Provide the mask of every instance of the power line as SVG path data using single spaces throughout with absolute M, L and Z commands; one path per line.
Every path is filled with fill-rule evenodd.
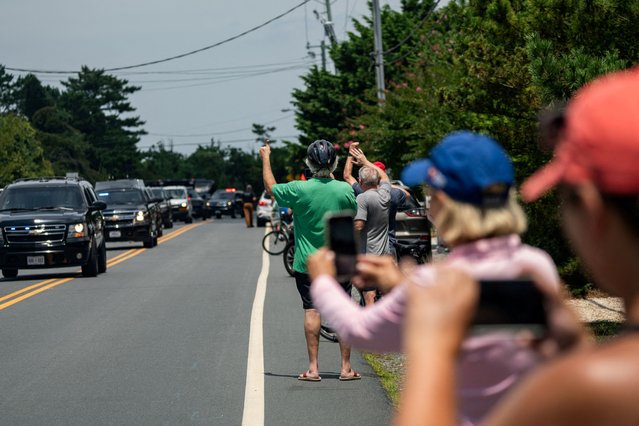
M 406 43 L 409 39 L 413 37 L 416 33 L 423 25 L 438 5 L 441 0 L 437 0 L 429 10 L 427 10 L 424 16 L 419 23 L 415 25 L 407 37 L 394 46 L 384 51 L 384 55 L 385 54 L 392 52 Z
M 204 146 L 209 145 L 213 142 L 207 141 L 209 142 L 197 142 L 177 143 L 173 142 L 171 146 Z M 213 143 L 218 143 L 221 145 L 233 143 L 237 143 L 254 142 L 255 138 L 250 139 L 240 139 L 228 140 L 224 141 L 224 140 L 216 141 Z M 277 139 L 297 138 L 299 135 L 286 135 L 277 137 Z M 139 149 L 149 149 L 158 145 L 156 144 L 142 146 L 138 146 Z
M 133 65 L 103 69 L 103 71 L 110 72 L 137 68 L 167 62 L 196 54 L 222 45 L 237 39 L 262 28 L 279 19 L 287 15 L 302 6 L 311 1 L 312 0 L 304 0 L 299 4 L 281 14 L 276 16 L 261 24 L 234 36 L 228 38 L 219 42 L 191 51 L 170 57 L 153 61 Z M 47 74 L 45 73 L 60 74 L 75 74 L 79 71 L 63 71 L 39 70 L 19 68 L 5 67 L 5 69 L 13 71 L 29 72 Z
M 172 134 L 150 133 L 146 133 L 151 136 L 170 137 L 183 137 L 187 138 L 194 137 L 214 137 L 218 135 L 221 135 L 237 133 L 245 131 L 249 131 L 252 129 L 246 128 L 232 130 L 221 132 L 212 132 L 197 134 Z M 294 114 L 290 114 L 274 120 L 268 121 L 262 124 L 270 124 L 281 121 L 294 116 Z

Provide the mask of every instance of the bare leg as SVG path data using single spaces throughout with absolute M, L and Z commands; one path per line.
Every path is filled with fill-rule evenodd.
M 373 291 L 363 291 L 363 294 L 365 302 L 365 306 L 370 306 L 374 304 L 375 302 L 375 298 L 376 294 L 375 290 L 371 290 Z
M 305 313 L 304 324 L 304 329 L 307 346 L 309 361 L 308 375 L 315 377 L 319 376 L 318 358 L 319 340 L 319 333 L 321 322 L 320 314 L 314 309 L 307 309 L 303 312 Z

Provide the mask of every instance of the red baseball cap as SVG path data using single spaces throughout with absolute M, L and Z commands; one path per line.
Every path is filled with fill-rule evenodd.
M 525 201 L 535 201 L 560 182 L 571 184 L 593 182 L 602 192 L 615 195 L 639 195 L 639 67 L 626 71 L 616 72 L 599 78 L 585 86 L 576 93 L 566 109 L 565 123 L 554 152 L 554 157 L 549 163 L 526 180 L 521 188 L 522 196 Z
M 378 167 L 384 171 L 386 170 L 386 168 L 384 164 L 384 163 L 377 161 L 373 162 L 374 165 Z

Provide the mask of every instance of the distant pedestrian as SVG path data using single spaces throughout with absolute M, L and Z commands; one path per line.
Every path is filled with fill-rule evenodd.
M 312 172 L 312 177 L 305 181 L 298 180 L 283 184 L 277 184 L 271 169 L 270 160 L 271 148 L 267 145 L 261 147 L 259 153 L 263 166 L 263 176 L 265 189 L 272 194 L 279 205 L 290 207 L 294 211 L 293 220 L 295 231 L 295 252 L 293 266 L 297 288 L 302 300 L 304 312 L 304 329 L 309 360 L 308 369 L 297 377 L 300 381 L 321 381 L 318 362 L 319 334 L 321 322 L 320 315 L 313 305 L 310 295 L 310 279 L 307 272 L 307 257 L 324 245 L 324 217 L 326 213 L 356 209 L 355 197 L 350 186 L 344 182 L 335 180 L 331 176 L 338 163 L 338 159 L 332 144 L 324 140 L 317 140 L 308 146 L 306 164 Z M 340 381 L 361 379 L 360 374 L 352 370 L 350 360 L 350 347 L 345 342 L 339 341 L 341 357 Z M 351 287 L 350 283 L 341 285 L 342 290 L 350 294 Z
M 388 210 L 388 234 L 390 245 L 390 252 L 393 257 L 396 257 L 396 246 L 397 242 L 396 233 L 396 216 L 398 209 L 405 204 L 408 192 L 396 186 L 391 185 L 391 201 Z M 354 178 L 352 174 L 353 162 L 353 157 L 349 155 L 347 158 L 344 166 L 343 175 L 344 180 L 351 185 L 356 196 L 364 192 L 357 179 Z M 381 161 L 376 161 L 372 163 L 383 171 L 386 172 L 386 166 Z M 351 147 L 355 147 L 359 148 L 359 143 L 353 142 L 349 148 L 349 152 Z
M 349 152 L 355 163 L 361 167 L 359 171 L 359 185 L 363 192 L 356 196 L 357 206 L 357 212 L 354 220 L 355 228 L 360 231 L 361 241 L 360 247 L 362 254 L 370 254 L 380 256 L 391 254 L 389 234 L 389 212 L 391 201 L 391 187 L 389 179 L 384 170 L 369 161 L 361 150 L 356 146 L 351 145 Z M 363 288 L 363 294 L 367 307 L 375 302 L 376 288 Z
M 253 223 L 253 219 L 254 205 L 256 198 L 251 185 L 247 185 L 245 191 L 243 195 L 243 212 L 245 220 L 246 226 L 247 228 L 254 227 Z

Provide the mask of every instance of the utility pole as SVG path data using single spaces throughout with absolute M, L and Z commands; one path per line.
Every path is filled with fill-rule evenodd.
M 307 41 L 307 43 L 306 47 L 309 54 L 312 58 L 315 58 L 315 53 L 309 50 L 312 48 L 318 48 L 318 46 L 321 50 L 322 67 L 323 71 L 326 71 L 326 45 L 324 41 L 323 39 L 319 45 L 311 45 Z
M 383 58 L 382 31 L 381 24 L 381 14 L 379 4 L 379 0 L 372 0 L 373 12 L 374 43 L 375 68 L 376 72 L 377 96 L 381 104 L 385 99 L 384 65 Z
M 330 0 L 325 0 L 326 11 L 327 15 L 327 20 L 324 24 L 325 32 L 332 44 L 337 44 L 337 38 L 333 26 L 332 14 L 331 9 Z

